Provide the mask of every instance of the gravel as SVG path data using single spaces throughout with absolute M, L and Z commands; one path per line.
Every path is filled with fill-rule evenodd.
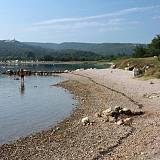
M 0 145 L 0 160 L 42 160 L 73 160 L 71 159 L 80 160 L 84 159 L 89 160 L 97 160 L 104 159 L 108 160 L 127 159 L 125 160 L 133 159 L 137 160 L 142 159 L 160 159 L 160 150 L 159 146 L 160 142 L 160 116 L 158 108 L 159 100 L 156 104 L 155 99 L 151 100 L 150 99 L 142 98 L 144 93 L 150 93 L 153 91 L 157 93 L 158 89 L 150 88 L 144 90 L 144 86 L 148 87 L 149 83 L 148 81 L 140 81 L 132 78 L 132 74 L 130 72 L 119 70 L 113 70 L 111 74 L 111 69 L 101 70 L 92 70 L 80 71 L 61 75 L 69 78 L 69 80 L 58 84 L 57 87 L 62 87 L 70 91 L 79 102 L 79 106 L 74 110 L 70 117 L 68 117 L 51 129 L 23 138 L 21 138 L 13 143 L 9 144 Z M 140 116 L 134 116 L 133 121 L 131 125 L 119 125 L 106 121 L 104 117 L 96 116 L 96 114 L 105 110 L 110 107 L 118 106 L 130 108 L 133 112 L 141 109 L 145 110 L 145 114 Z M 81 121 L 83 117 L 88 117 L 92 123 L 84 126 Z M 159 87 L 156 83 L 160 84 L 158 80 L 154 80 L 154 82 L 151 86 Z M 142 86 L 138 84 L 142 82 Z M 155 102 L 156 106 L 152 106 Z

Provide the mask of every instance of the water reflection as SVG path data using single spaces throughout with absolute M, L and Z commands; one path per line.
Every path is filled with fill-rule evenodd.
M 10 77 L 2 75 L 0 78 L 0 143 L 8 142 L 6 141 L 11 140 L 19 138 L 18 137 L 27 135 L 34 132 L 40 131 L 49 127 L 52 125 L 56 124 L 57 121 L 61 121 L 65 117 L 69 115 L 74 107 L 72 104 L 76 103 L 72 98 L 72 96 L 68 92 L 66 93 L 63 89 L 54 87 L 50 87 L 50 85 L 58 83 L 64 80 L 63 78 L 59 77 L 38 77 L 34 76 L 26 77 L 25 78 L 24 84 L 21 85 L 21 81 L 15 80 L 14 81 L 14 77 Z
M 88 63 L 72 64 L 64 64 L 58 63 L 60 64 L 27 64 L 11 65 L 3 65 L 3 67 L 0 63 L 0 72 L 4 72 L 9 69 L 14 70 L 24 69 L 28 70 L 37 71 L 60 71 L 71 70 L 75 70 L 81 68 L 87 69 L 90 68 L 99 68 L 97 69 L 107 68 L 111 65 L 107 64 L 109 65 L 105 64 Z
M 20 92 L 21 96 L 23 96 L 25 92 L 25 87 L 24 82 L 25 81 L 21 82 L 20 88 Z

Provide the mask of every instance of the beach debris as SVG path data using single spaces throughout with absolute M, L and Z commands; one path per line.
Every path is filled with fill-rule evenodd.
M 142 111 L 132 111 L 129 109 L 125 107 L 124 108 L 119 106 L 115 106 L 114 108 L 109 107 L 109 108 L 101 112 L 103 113 L 101 115 L 100 112 L 96 113 L 95 116 L 97 117 L 101 117 L 103 118 L 105 122 L 109 122 L 114 123 L 114 122 L 118 125 L 122 125 L 122 124 L 126 125 L 130 125 L 132 122 L 132 117 L 135 116 L 143 115 L 145 113 Z
M 123 123 L 126 125 L 130 125 L 132 123 L 133 119 L 130 117 L 123 119 Z
M 115 123 L 118 125 L 120 125 L 124 124 L 124 123 L 123 119 L 121 119 Z
M 129 69 L 129 67 L 126 67 L 123 69 L 128 71 Z
M 121 108 L 123 107 L 117 106 L 115 106 L 114 109 L 114 111 L 118 112 L 123 109 Z
M 112 69 L 116 69 L 116 64 L 112 64 L 111 67 Z
M 60 127 L 56 127 L 56 131 L 60 130 Z
M 108 119 L 109 122 L 114 123 L 116 122 L 116 118 L 111 116 L 109 116 Z
M 150 84 L 154 84 L 151 80 L 150 83 Z
M 132 111 L 131 110 L 127 108 L 123 108 L 121 111 L 122 114 L 128 115 L 132 115 Z
M 98 113 L 95 113 L 95 117 L 102 117 L 101 113 L 100 112 L 96 112 Z
M 70 71 L 66 70 L 65 69 L 64 73 L 68 73 Z
M 143 97 L 151 99 L 158 98 L 160 98 L 160 93 L 153 93 L 149 95 L 148 94 L 144 94 Z
M 136 111 L 132 112 L 132 114 L 133 116 L 142 115 L 144 114 L 144 111 Z
M 74 70 L 77 72 L 79 71 L 83 71 L 85 69 L 83 68 L 81 68 L 79 69 Z
M 141 70 L 139 68 L 135 67 L 134 66 L 133 73 L 134 77 L 139 77 L 137 76 L 141 75 Z
M 111 107 L 107 109 L 103 111 L 102 112 L 102 116 L 108 116 L 112 114 L 112 108 Z
M 83 125 L 91 124 L 90 123 L 89 117 L 84 117 L 84 119 L 83 117 L 81 121 Z

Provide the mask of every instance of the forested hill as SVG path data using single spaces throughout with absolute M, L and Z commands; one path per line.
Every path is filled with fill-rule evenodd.
M 24 43 L 33 46 L 38 46 L 43 48 L 59 50 L 66 49 L 71 49 L 87 51 L 93 52 L 97 54 L 105 56 L 108 55 L 126 54 L 132 54 L 133 52 L 133 50 L 137 44 L 129 43 L 85 43 L 67 42 L 58 44 L 56 43 L 42 43 L 30 42 L 26 42 Z
M 62 61 L 77 60 L 98 60 L 102 59 L 107 58 L 113 55 L 120 55 L 118 54 L 125 55 L 129 55 L 133 53 L 133 49 L 134 49 L 136 45 L 135 44 L 127 43 L 104 43 L 100 44 L 92 43 L 63 43 L 59 44 L 53 43 L 45 43 L 25 42 L 21 42 L 14 40 L 0 40 L 0 60 L 14 59 L 29 60 L 58 60 Z
M 39 60 L 50 61 L 54 60 L 59 61 L 82 61 L 87 60 L 85 61 L 92 60 L 99 60 L 103 58 L 103 57 L 92 52 L 87 51 L 83 51 L 71 49 L 66 49 L 58 50 L 44 48 L 37 46 L 32 46 L 25 43 L 20 42 L 15 40 L 7 41 L 9 40 L 0 40 L 0 60 L 9 60 L 13 59 L 26 60 Z

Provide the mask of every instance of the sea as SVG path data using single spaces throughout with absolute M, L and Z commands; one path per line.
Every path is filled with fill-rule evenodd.
M 13 76 L 9 76 L 1 74 L 7 70 L 17 70 L 21 68 L 28 70 L 37 71 L 61 71 L 68 70 L 72 71 L 81 68 L 87 69 L 90 68 L 106 68 L 109 66 L 97 64 L 91 63 L 92 64 L 87 63 L 71 64 L 57 63 L 59 64 L 27 64 L 5 65 L 0 64 L 0 144 L 10 143 L 19 138 L 42 131 L 54 126 L 72 113 L 73 109 L 78 106 L 78 102 L 73 99 L 73 95 L 66 90 L 65 89 L 53 86 L 53 85 L 66 80 L 66 79 L 59 76 L 31 76 L 25 77 L 25 84 L 22 89 L 20 85 L 20 80 L 18 80 Z

